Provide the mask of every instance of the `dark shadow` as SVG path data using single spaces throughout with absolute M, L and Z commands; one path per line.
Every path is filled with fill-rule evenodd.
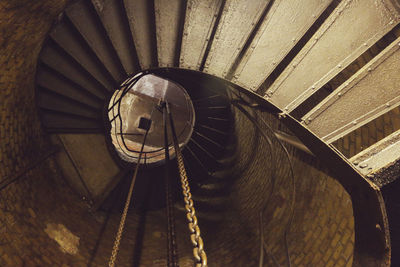
M 137 231 L 135 239 L 135 246 L 133 251 L 132 266 L 132 267 L 136 267 L 139 266 L 142 253 L 143 242 L 145 233 L 146 223 L 147 217 L 147 213 L 146 209 L 143 209 L 140 213 L 140 219 L 139 219 Z M 151 187 L 149 185 L 146 190 L 147 192 L 146 196 L 150 194 L 148 194 L 149 192 Z M 143 205 L 146 206 L 146 205 L 147 204 Z
M 90 267 L 92 266 L 102 240 L 110 218 L 112 211 L 116 208 L 116 204 L 120 202 L 123 195 L 124 194 L 121 194 L 123 187 L 123 181 L 127 180 L 128 179 L 126 178 L 131 176 L 131 172 L 128 172 L 128 176 L 127 174 L 119 183 L 116 187 L 111 194 L 111 198 L 113 199 L 112 203 L 106 210 L 106 217 L 103 223 L 99 232 L 98 238 L 93 249 L 87 266 Z
M 400 266 L 400 200 L 399 196 L 400 188 L 400 181 L 398 176 L 395 181 L 385 186 L 381 189 L 385 204 L 388 218 L 390 235 L 391 249 L 391 266 Z

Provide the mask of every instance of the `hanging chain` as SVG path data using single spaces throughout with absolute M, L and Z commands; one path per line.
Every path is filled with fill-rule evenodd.
M 178 260 L 177 245 L 176 241 L 175 226 L 174 211 L 173 213 L 172 204 L 171 189 L 169 184 L 167 184 L 167 189 L 166 187 L 167 193 L 167 224 L 168 224 L 167 228 L 168 234 L 167 238 L 168 246 L 168 259 L 167 266 L 170 267 L 179 267 Z
M 114 244 L 110 260 L 109 261 L 109 267 L 113 267 L 115 266 L 115 262 L 119 248 L 120 241 L 122 236 L 123 229 L 124 227 L 127 214 L 131 198 L 134 186 L 134 182 L 136 177 L 136 171 L 133 177 L 129 191 L 125 205 L 122 216 L 120 222 L 118 230 Z
M 175 150 L 178 161 L 178 165 L 181 178 L 182 187 L 183 191 L 185 206 L 187 213 L 187 218 L 189 222 L 189 229 L 191 233 L 191 240 L 194 247 L 193 252 L 196 262 L 196 267 L 203 267 L 207 266 L 207 258 L 206 254 L 204 250 L 204 244 L 202 239 L 200 235 L 200 227 L 199 229 L 197 218 L 195 214 L 195 209 L 193 205 L 192 195 L 191 195 L 186 172 L 181 154 L 180 149 L 175 147 Z
M 144 147 L 148 133 L 149 129 L 148 128 L 144 136 L 136 167 L 133 176 L 130 186 L 127 198 L 125 204 L 123 212 L 121 218 L 118 230 L 113 247 L 112 253 L 109 262 L 109 267 L 114 267 L 119 248 L 120 243 L 123 231 L 125 224 L 126 218 L 131 200 L 132 194 L 140 164 L 140 163 L 142 156 Z
M 178 164 L 179 173 L 180 173 L 182 187 L 184 198 L 185 205 L 185 209 L 187 213 L 187 219 L 189 223 L 189 229 L 191 234 L 190 238 L 193 245 L 194 246 L 193 253 L 195 260 L 195 267 L 207 267 L 207 257 L 204 248 L 204 244 L 202 239 L 200 235 L 200 229 L 198 225 L 198 221 L 195 214 L 195 210 L 189 185 L 186 171 L 184 165 L 183 158 L 179 146 L 173 122 L 172 115 L 169 109 L 168 102 L 166 105 L 170 121 L 173 139 L 174 148 Z
M 163 113 L 164 135 L 164 140 L 165 162 L 165 177 L 166 203 L 167 230 L 167 267 L 179 267 L 178 260 L 177 245 L 176 241 L 175 228 L 175 220 L 174 216 L 173 203 L 171 194 L 170 175 L 169 163 L 170 159 L 169 154 L 168 133 L 167 120 L 167 113 L 165 103 L 163 103 Z

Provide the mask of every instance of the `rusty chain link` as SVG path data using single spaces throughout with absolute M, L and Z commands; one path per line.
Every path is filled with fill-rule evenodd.
M 172 115 L 169 110 L 168 103 L 167 106 L 167 110 L 170 120 L 171 127 L 173 139 L 174 148 L 178 164 L 184 198 L 185 205 L 185 209 L 187 213 L 187 217 L 189 229 L 191 234 L 190 238 L 193 245 L 194 246 L 193 253 L 195 260 L 195 267 L 207 267 L 207 257 L 204 248 L 204 244 L 202 239 L 200 235 L 201 234 L 197 218 L 195 214 L 195 210 L 189 185 L 187 175 L 184 164 L 182 155 L 179 146 L 173 122 Z
M 174 144 L 175 151 L 178 163 L 179 172 L 180 172 L 182 186 L 184 198 L 186 213 L 187 211 L 187 217 L 189 224 L 189 229 L 191 233 L 191 241 L 194 247 L 193 252 L 194 257 L 196 261 L 196 267 L 207 267 L 207 257 L 204 248 L 204 244 L 202 239 L 200 235 L 200 227 L 199 229 L 197 218 L 195 214 L 195 209 L 194 207 L 187 176 L 182 157 L 181 152 L 179 147 Z
M 120 241 L 121 239 L 124 226 L 130 202 L 133 190 L 134 180 L 136 179 L 133 179 L 130 187 L 128 195 L 120 222 L 120 223 L 116 237 L 113 247 L 112 253 L 109 262 L 109 267 L 113 267 L 115 266 L 115 262 L 119 248 Z

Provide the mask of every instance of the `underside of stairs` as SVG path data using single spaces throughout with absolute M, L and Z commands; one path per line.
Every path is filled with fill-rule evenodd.
M 328 161 L 337 162 L 343 177 L 340 182 L 353 197 L 353 205 L 361 205 L 355 216 L 368 208 L 358 190 L 366 190 L 374 203 L 374 218 L 360 228 L 358 236 L 385 222 L 386 215 L 378 208 L 384 202 L 375 190 L 389 184 L 395 179 L 388 174 L 398 167 L 400 141 L 400 81 L 398 74 L 400 67 L 400 4 L 393 0 L 309 0 L 303 1 L 269 0 L 240 1 L 218 0 L 152 0 L 81 0 L 71 2 L 51 30 L 40 54 L 36 75 L 36 99 L 42 125 L 51 136 L 53 142 L 63 148 L 57 159 L 65 176 L 78 195 L 87 200 L 91 210 L 122 209 L 122 201 L 113 206 L 116 191 L 126 195 L 132 171 L 118 156 L 108 138 L 108 121 L 106 110 L 113 93 L 121 88 L 121 83 L 139 73 L 156 75 L 180 84 L 187 92 L 193 104 L 196 117 L 191 138 L 182 151 L 200 218 L 211 222 L 221 220 L 219 212 L 228 207 L 227 197 L 230 193 L 230 186 L 235 178 L 232 172 L 241 155 L 237 150 L 235 114 L 241 110 L 250 108 L 252 116 L 257 117 L 257 112 L 273 114 L 297 136 L 297 144 Z M 134 208 L 150 210 L 165 207 L 164 183 L 162 177 L 163 166 L 151 167 L 143 165 L 134 192 Z M 174 167 L 173 195 L 174 201 L 180 200 L 178 174 Z M 371 236 L 371 240 L 381 239 L 380 245 L 389 243 L 388 231 Z M 357 252 L 364 255 L 375 248 L 361 246 Z M 391 255 L 382 251 L 379 260 L 386 261 Z M 150 183 L 149 177 L 159 177 Z M 366 218 L 360 215 L 358 222 Z M 361 237 L 356 247 L 363 242 Z

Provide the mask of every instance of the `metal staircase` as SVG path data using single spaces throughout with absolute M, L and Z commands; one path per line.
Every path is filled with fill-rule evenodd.
M 89 193 L 97 181 L 84 179 L 89 176 L 82 169 L 78 151 L 68 147 L 76 137 L 83 143 L 93 134 L 103 152 L 110 148 L 105 139 L 104 109 L 112 94 L 126 78 L 142 71 L 148 71 L 177 82 L 187 89 L 195 108 L 196 118 L 193 134 L 183 153 L 190 177 L 198 190 L 199 214 L 203 205 L 205 210 L 224 202 L 219 196 L 212 205 L 208 196 L 224 192 L 230 174 L 227 170 L 235 160 L 235 141 L 232 133 L 233 125 L 230 92 L 224 86 L 240 86 L 260 102 L 279 111 L 281 117 L 291 117 L 324 144 L 335 150 L 333 144 L 383 115 L 397 109 L 400 104 L 400 83 L 398 72 L 400 68 L 400 36 L 397 32 L 400 19 L 400 4 L 394 0 L 307 0 L 303 1 L 273 0 L 234 1 L 224 0 L 173 0 L 91 0 L 72 1 L 52 29 L 40 55 L 36 79 L 37 101 L 43 126 L 50 133 L 59 137 L 73 166 L 65 167 L 66 172 L 72 168 L 86 188 L 80 193 L 93 201 L 94 207 L 100 207 L 116 184 L 126 175 L 125 171 L 111 155 L 105 161 L 114 167 L 97 193 Z M 363 147 L 362 151 L 351 159 L 345 159 L 367 179 L 376 183 L 380 178 L 375 176 L 393 168 L 400 156 L 399 127 L 381 137 L 381 142 Z M 326 87 L 333 79 L 346 74 L 355 63 L 365 60 L 365 53 L 372 50 L 388 34 L 397 35 L 373 57 L 369 59 L 332 90 L 326 92 Z M 223 87 L 212 82 L 204 74 L 226 79 Z M 202 195 L 207 196 L 207 201 L 201 202 Z M 219 219 L 211 216 L 210 221 Z M 375 164 L 368 165 L 373 159 Z

